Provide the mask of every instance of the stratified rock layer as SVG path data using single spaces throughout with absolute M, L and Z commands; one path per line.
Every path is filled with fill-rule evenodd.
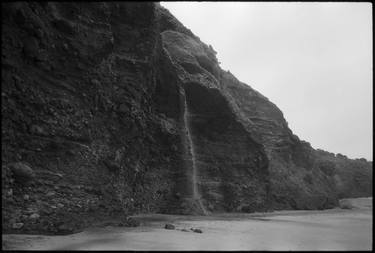
M 160 5 L 153 3 L 52 3 L 2 3 L 2 205 L 3 232 L 70 233 L 103 220 L 139 212 L 150 212 L 200 214 L 201 209 L 194 198 L 194 184 L 198 189 L 202 204 L 209 212 L 236 211 L 249 212 L 276 209 L 319 209 L 333 207 L 341 197 L 371 196 L 372 192 L 372 164 L 363 159 L 351 160 L 345 157 L 314 149 L 291 132 L 280 110 L 265 97 L 220 68 L 213 49 L 203 43 Z M 22 167 L 31 169 L 34 175 L 24 183 L 17 182 L 13 167 L 15 163 Z M 189 125 L 184 117 L 188 108 Z M 191 145 L 194 149 L 194 167 L 192 158 Z M 196 181 L 192 174 L 196 166 Z

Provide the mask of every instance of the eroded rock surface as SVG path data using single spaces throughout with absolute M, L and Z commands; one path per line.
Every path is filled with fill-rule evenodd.
M 291 132 L 280 110 L 264 96 L 219 67 L 214 48 L 205 44 L 166 10 L 156 3 L 95 2 L 89 3 L 16 2 L 2 4 L 2 205 L 3 232 L 42 233 L 70 233 L 104 220 L 139 212 L 200 214 L 197 201 L 193 199 L 192 158 L 188 154 L 185 113 L 188 106 L 191 142 L 194 146 L 197 171 L 197 186 L 201 196 L 200 200 L 209 212 L 235 211 L 248 212 L 276 209 L 321 209 L 336 206 L 338 198 L 368 196 L 372 195 L 372 163 L 363 159 L 351 160 L 345 157 L 314 149 Z M 16 163 L 29 167 L 33 174 L 27 184 L 22 184 L 13 170 Z

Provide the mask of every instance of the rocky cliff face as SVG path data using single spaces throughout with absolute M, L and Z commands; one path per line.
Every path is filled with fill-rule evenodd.
M 232 211 L 248 212 L 277 209 L 318 209 L 334 207 L 339 197 L 371 196 L 372 192 L 372 164 L 362 159 L 356 160 L 314 149 L 291 132 L 280 110 L 264 96 L 220 68 L 213 49 L 205 44 L 161 6 L 154 3 L 2 3 L 2 205 L 3 232 L 66 233 L 79 230 L 96 222 L 137 212 L 193 213 Z

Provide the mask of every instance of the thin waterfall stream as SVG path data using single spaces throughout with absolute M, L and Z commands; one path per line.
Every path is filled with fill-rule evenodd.
M 193 141 L 192 141 L 190 125 L 190 115 L 186 99 L 186 97 L 185 96 L 184 115 L 184 120 L 189 148 L 188 149 L 190 152 L 191 157 L 192 161 L 192 180 L 193 198 L 198 204 L 200 208 L 204 215 L 207 215 L 208 213 L 203 204 L 199 193 L 198 184 L 197 170 L 196 161 L 196 155 Z

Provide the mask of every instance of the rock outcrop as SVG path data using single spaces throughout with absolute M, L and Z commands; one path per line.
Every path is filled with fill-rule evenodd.
M 366 196 L 372 195 L 372 163 L 362 159 L 352 160 L 345 157 L 314 149 L 291 132 L 280 110 L 264 96 L 219 67 L 215 51 L 186 28 L 165 9 L 156 3 L 94 2 L 89 3 L 29 2 L 2 3 L 2 205 L 3 232 L 52 233 L 71 233 L 102 220 L 138 212 L 155 212 L 189 214 L 202 212 L 201 204 L 209 212 L 250 212 L 277 209 L 322 209 L 338 205 L 338 198 Z M 27 167 L 34 173 L 26 185 L 16 181 L 13 172 L 15 162 Z M 199 198 L 193 191 L 198 188 Z

